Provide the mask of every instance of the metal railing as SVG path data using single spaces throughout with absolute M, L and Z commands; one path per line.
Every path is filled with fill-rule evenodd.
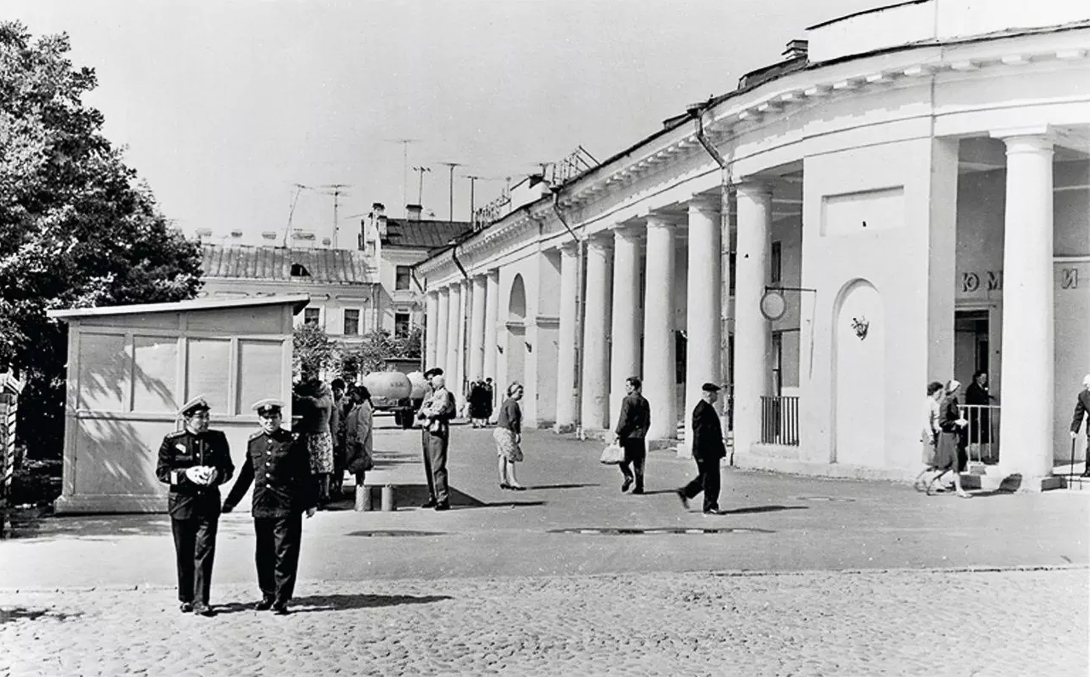
M 1001 407 L 997 405 L 960 405 L 960 415 L 967 420 L 966 433 L 967 454 L 969 461 L 991 465 L 999 462 L 999 430 L 1001 415 Z
M 761 401 L 761 442 L 765 444 L 775 444 L 791 446 L 798 446 L 800 442 L 799 435 L 799 396 L 762 396 Z

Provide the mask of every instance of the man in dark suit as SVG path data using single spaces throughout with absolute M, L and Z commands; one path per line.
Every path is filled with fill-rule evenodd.
M 1089 402 L 1089 388 L 1091 388 L 1091 374 L 1084 377 L 1082 390 L 1078 393 L 1077 400 L 1070 429 L 1070 435 L 1074 441 L 1077 436 L 1081 426 L 1086 418 L 1091 412 L 1091 402 Z M 1080 477 L 1091 477 L 1091 459 L 1085 457 L 1085 469 Z M 1091 423 L 1090 422 L 1086 428 L 1088 442 L 1085 453 L 1091 454 Z
M 203 397 L 198 396 L 186 403 L 179 412 L 184 422 L 184 429 L 166 435 L 159 450 L 156 474 L 159 480 L 170 485 L 168 504 L 176 553 L 178 592 L 181 611 L 206 616 L 214 615 L 209 603 L 216 536 L 221 505 L 218 486 L 229 480 L 234 471 L 227 440 L 223 432 L 209 429 L 209 405 Z
M 265 398 L 251 406 L 257 412 L 261 429 L 250 435 L 245 463 L 223 506 L 223 513 L 232 512 L 253 482 L 252 509 L 256 539 L 255 561 L 262 599 L 253 606 L 257 610 L 273 609 L 277 615 L 285 615 L 294 590 L 301 542 L 301 513 L 305 512 L 309 519 L 315 514 L 317 503 L 317 489 L 310 473 L 309 457 L 305 446 L 297 442 L 299 437 L 281 427 L 283 402 Z
M 624 448 L 624 460 L 618 465 L 624 477 L 621 490 L 624 494 L 635 483 L 632 494 L 644 494 L 644 474 L 646 454 L 645 438 L 650 425 L 650 405 L 641 393 L 642 384 L 640 378 L 634 376 L 626 379 L 626 395 L 623 400 L 618 422 L 615 432 L 615 442 Z
M 684 487 L 676 490 L 684 507 L 689 508 L 688 501 L 699 493 L 704 492 L 703 513 L 707 515 L 719 514 L 718 500 L 720 489 L 720 460 L 726 456 L 720 420 L 713 406 L 718 397 L 719 386 L 706 382 L 702 387 L 702 398 L 694 408 L 692 416 L 692 454 L 698 467 L 698 475 Z
M 422 421 L 422 442 L 424 467 L 429 490 L 429 499 L 421 508 L 433 508 L 438 511 L 449 510 L 448 474 L 446 469 L 450 430 L 449 421 L 455 417 L 456 411 L 454 396 L 446 388 L 442 369 L 432 368 L 424 373 L 425 378 L 429 381 L 432 391 L 424 400 L 416 418 Z

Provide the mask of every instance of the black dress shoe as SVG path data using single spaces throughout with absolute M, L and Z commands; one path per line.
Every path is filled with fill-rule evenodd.
M 677 494 L 684 508 L 688 510 L 689 508 L 689 502 L 684 490 L 682 489 L 677 489 L 675 493 Z
M 447 501 L 435 504 L 434 510 L 439 511 L 446 511 L 450 509 L 449 503 Z
M 205 604 L 201 603 L 195 603 L 193 606 L 193 614 L 205 617 L 210 617 L 215 615 L 215 611 L 209 606 Z
M 277 602 L 272 605 L 272 610 L 274 614 L 280 616 L 287 615 L 290 613 L 287 606 L 287 603 L 283 602 Z
M 264 611 L 270 609 L 273 605 L 275 601 L 271 598 L 263 598 L 262 600 L 254 604 L 253 609 L 257 611 Z
M 500 483 L 500 488 L 504 490 L 509 490 L 514 488 L 509 484 L 507 483 Z
M 621 487 L 622 493 L 627 492 L 634 482 L 634 478 L 630 476 L 626 476 Z
M 645 493 L 643 488 L 641 487 L 636 487 L 638 488 L 634 488 L 631 494 L 636 495 L 641 495 Z
M 437 502 L 433 499 L 421 505 L 421 509 L 435 508 L 437 504 Z
M 193 610 L 193 604 L 190 602 L 182 602 L 179 608 L 182 613 L 191 613 Z

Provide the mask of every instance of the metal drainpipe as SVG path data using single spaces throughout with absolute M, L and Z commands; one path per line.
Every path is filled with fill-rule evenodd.
M 576 295 L 575 358 L 576 372 L 573 376 L 575 380 L 575 398 L 578 404 L 582 396 L 582 380 L 579 375 L 582 371 L 582 340 L 583 310 L 581 306 L 583 301 L 583 292 L 585 281 L 584 251 L 585 243 L 574 231 L 567 222 L 559 203 L 560 193 L 559 189 L 553 189 L 553 198 L 552 207 L 557 217 L 577 244 L 577 286 Z M 577 437 L 584 440 L 584 434 L 582 425 L 581 408 L 577 406 L 575 412 Z
M 724 208 L 721 217 L 721 274 L 730 267 L 730 218 L 726 204 L 730 188 L 728 166 L 726 160 L 710 141 L 705 133 L 703 122 L 703 113 L 708 109 L 708 105 L 698 105 L 687 110 L 694 119 L 696 135 L 703 148 L 721 168 L 721 204 Z M 722 275 L 721 286 L 721 371 L 722 381 L 726 382 L 731 362 L 733 357 L 728 349 L 730 345 L 730 336 L 727 325 L 727 319 L 730 308 L 730 275 Z M 727 417 L 727 407 L 731 405 L 731 395 L 733 395 L 733 382 L 728 396 L 724 404 L 724 417 Z M 727 228 L 722 227 L 726 222 Z M 728 430 L 726 424 L 723 429 Z
M 467 380 L 469 344 L 468 337 L 468 326 L 469 322 L 467 316 L 471 312 L 473 287 L 472 279 L 457 256 L 458 242 L 451 249 L 452 259 L 464 278 L 471 283 L 468 287 L 469 295 L 461 294 L 463 301 L 462 315 L 459 319 L 459 325 L 458 332 L 464 349 L 460 355 L 462 380 L 458 385 L 463 394 L 466 390 L 465 385 Z
M 420 349 L 421 355 L 420 359 L 421 363 L 421 372 L 425 371 L 429 367 L 423 366 L 427 356 L 427 349 L 426 344 L 429 330 L 427 326 L 427 293 L 423 286 L 420 282 L 416 275 L 416 266 L 410 267 L 410 275 L 413 282 L 423 297 L 423 314 L 424 320 L 421 326 L 421 334 Z

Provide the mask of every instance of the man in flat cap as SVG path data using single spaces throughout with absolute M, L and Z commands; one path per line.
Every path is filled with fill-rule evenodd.
M 422 441 L 424 465 L 429 491 L 429 500 L 422 507 L 441 511 L 449 509 L 448 477 L 446 466 L 449 441 L 449 421 L 454 418 L 456 411 L 454 396 L 446 388 L 442 369 L 432 368 L 423 373 L 432 388 L 431 394 L 425 398 L 416 417 L 423 422 Z
M 308 452 L 297 436 L 281 427 L 283 402 L 275 399 L 263 399 L 251 405 L 259 418 L 260 429 L 249 437 L 246 460 L 240 470 L 239 476 L 224 503 L 223 512 L 231 512 L 253 483 L 252 510 L 256 539 L 255 559 L 259 586 L 263 598 L 253 606 L 257 611 L 272 609 L 277 615 L 285 615 L 294 590 L 301 542 L 302 521 L 300 515 L 305 512 L 309 519 L 315 514 L 318 499 L 316 487 L 311 475 Z
M 227 439 L 222 431 L 209 430 L 209 405 L 203 397 L 198 396 L 186 403 L 179 411 L 184 427 L 165 436 L 158 453 L 157 478 L 170 486 L 168 504 L 176 553 L 178 592 L 181 611 L 206 616 L 213 614 L 209 601 L 218 522 L 221 506 L 218 486 L 229 480 L 234 471 Z
M 692 443 L 692 454 L 698 467 L 698 475 L 684 487 L 676 490 L 684 507 L 688 508 L 688 501 L 699 493 L 704 492 L 703 505 L 703 514 L 712 515 L 719 514 L 718 500 L 720 491 L 720 460 L 726 456 L 726 452 L 719 418 L 713 406 L 717 399 L 720 387 L 711 383 L 703 383 L 702 388 L 702 397 L 693 410 L 692 419 L 693 438 Z

